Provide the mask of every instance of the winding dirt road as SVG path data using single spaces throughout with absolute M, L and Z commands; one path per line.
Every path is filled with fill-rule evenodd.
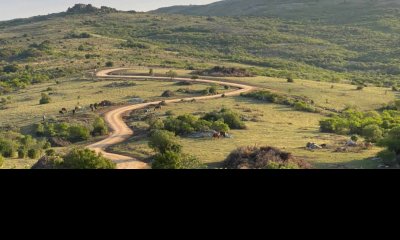
M 110 136 L 103 140 L 86 147 L 88 148 L 102 154 L 107 158 L 115 162 L 118 169 L 150 169 L 149 165 L 131 157 L 106 152 L 106 149 L 112 146 L 125 141 L 129 139 L 134 133 L 125 123 L 122 118 L 123 114 L 131 111 L 145 108 L 151 105 L 157 105 L 162 101 L 156 101 L 140 104 L 136 104 L 122 107 L 111 111 L 105 114 L 105 120 L 109 125 L 113 131 Z M 212 80 L 200 79 L 193 80 L 188 78 L 174 78 L 174 81 L 181 81 L 192 82 L 209 83 L 238 88 L 238 90 L 225 93 L 225 96 L 236 96 L 246 92 L 253 91 L 255 87 L 242 84 L 228 82 L 224 82 Z M 114 72 L 122 70 L 128 70 L 128 68 L 118 68 L 114 69 L 110 69 L 100 71 L 95 75 L 100 78 L 133 79 L 144 79 L 142 78 L 158 80 L 170 80 L 170 78 L 162 77 L 137 76 L 125 75 L 110 75 Z M 217 95 L 183 98 L 183 100 L 189 101 L 194 99 L 199 100 L 207 100 L 221 98 L 222 94 Z M 176 103 L 181 102 L 182 98 L 176 99 L 166 100 L 166 103 Z

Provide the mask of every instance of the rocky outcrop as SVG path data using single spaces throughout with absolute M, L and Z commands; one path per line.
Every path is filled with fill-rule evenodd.
M 119 11 L 113 8 L 103 6 L 100 8 L 94 7 L 93 5 L 89 4 L 77 4 L 67 10 L 67 13 L 70 14 L 76 14 L 95 13 L 112 13 L 117 12 Z

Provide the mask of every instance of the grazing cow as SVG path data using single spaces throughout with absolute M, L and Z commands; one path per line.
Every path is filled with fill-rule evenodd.
M 73 115 L 77 114 L 76 113 L 76 110 L 74 108 L 72 111 Z
M 221 137 L 221 133 L 217 132 L 216 131 L 213 135 L 213 138 L 216 139 L 220 139 Z
M 227 137 L 227 133 L 225 132 L 220 132 L 220 135 L 225 138 Z
M 66 108 L 62 108 L 63 113 L 64 112 L 67 112 L 67 109 Z
M 64 111 L 59 111 L 59 114 L 64 115 Z

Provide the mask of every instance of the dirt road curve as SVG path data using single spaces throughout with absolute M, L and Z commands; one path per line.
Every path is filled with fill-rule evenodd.
M 88 148 L 102 154 L 107 158 L 117 163 L 117 169 L 149 169 L 150 167 L 145 163 L 130 157 L 106 152 L 105 150 L 109 147 L 128 140 L 134 133 L 125 123 L 122 118 L 122 114 L 135 110 L 145 108 L 150 105 L 158 104 L 161 102 L 158 101 L 139 104 L 135 104 L 119 108 L 106 113 L 105 120 L 109 125 L 113 131 L 109 137 L 101 141 L 88 146 Z M 225 96 L 236 96 L 242 93 L 251 91 L 255 89 L 254 87 L 242 84 L 202 79 L 193 80 L 188 78 L 174 78 L 175 81 L 201 82 L 204 83 L 212 83 L 220 85 L 234 87 L 240 89 L 226 93 Z M 157 77 L 122 75 L 109 75 L 112 73 L 121 70 L 126 70 L 126 68 L 115 68 L 117 69 L 102 70 L 97 73 L 97 77 L 103 78 L 134 79 L 141 79 L 170 80 L 169 78 L 161 77 Z M 205 100 L 221 98 L 222 94 L 217 95 L 186 98 L 183 99 L 189 101 L 193 99 L 200 100 Z M 166 100 L 167 103 L 176 103 L 181 101 L 181 98 L 179 99 Z

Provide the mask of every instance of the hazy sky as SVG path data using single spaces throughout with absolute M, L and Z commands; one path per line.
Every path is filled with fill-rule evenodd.
M 90 3 L 96 6 L 102 6 L 102 5 L 116 8 L 120 10 L 131 10 L 146 11 L 155 9 L 162 7 L 174 5 L 205 4 L 218 1 L 216 0 L 111 0 L 47 0 L 0 0 L 0 20 L 4 20 L 40 15 L 44 15 L 50 13 L 65 11 L 69 7 L 77 3 Z

